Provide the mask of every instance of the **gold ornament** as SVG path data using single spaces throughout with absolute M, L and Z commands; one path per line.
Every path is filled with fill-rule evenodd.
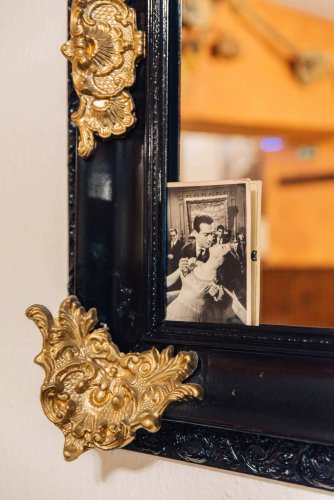
M 112 342 L 106 326 L 94 330 L 98 320 L 95 309 L 85 310 L 74 296 L 70 296 L 61 303 L 58 318 L 54 319 L 48 309 L 37 304 L 27 309 L 26 316 L 33 320 L 42 333 L 43 345 L 41 353 L 34 360 L 45 369 L 45 378 L 41 390 L 41 404 L 48 419 L 59 427 L 65 435 L 64 456 L 66 460 L 73 460 L 89 448 L 110 449 L 124 447 L 133 440 L 138 429 L 142 428 L 155 433 L 160 427 L 162 413 L 171 402 L 189 398 L 202 398 L 203 392 L 201 386 L 194 384 L 182 384 L 182 381 L 191 375 L 197 367 L 198 359 L 196 352 L 180 352 L 173 358 L 173 349 L 170 345 L 160 353 L 156 348 L 140 353 L 120 353 L 116 345 Z
M 89 157 L 95 146 L 94 132 L 103 139 L 123 134 L 135 124 L 134 105 L 131 95 L 125 90 L 133 85 L 135 81 L 135 68 L 137 59 L 145 53 L 144 33 L 136 29 L 136 15 L 134 9 L 127 7 L 124 0 L 73 0 L 72 4 L 70 24 L 71 39 L 62 46 L 62 51 L 72 64 L 72 75 L 74 87 L 79 99 L 79 109 L 72 114 L 71 118 L 78 128 L 80 133 L 78 149 L 79 155 L 85 158 Z

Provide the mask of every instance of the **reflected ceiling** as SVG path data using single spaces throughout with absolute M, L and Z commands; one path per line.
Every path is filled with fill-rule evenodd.
M 334 19 L 334 0 L 274 0 L 274 2 L 280 4 L 284 5 L 310 13 L 316 15 L 329 18 Z

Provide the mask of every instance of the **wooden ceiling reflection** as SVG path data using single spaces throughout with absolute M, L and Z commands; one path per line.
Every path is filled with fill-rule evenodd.
M 263 20 L 274 28 L 273 33 L 261 28 L 249 15 L 244 15 L 232 8 L 233 0 L 215 0 L 208 22 L 200 26 L 184 27 L 183 32 L 181 117 L 182 129 L 232 133 L 264 134 L 272 133 L 296 137 L 323 137 L 334 133 L 334 73 L 332 63 L 334 59 L 334 22 L 313 16 L 264 0 L 247 0 L 246 4 Z M 324 55 L 328 64 L 322 75 L 309 84 L 301 83 L 291 69 L 291 58 L 293 50 L 279 40 L 287 39 L 300 53 L 311 50 Z M 214 55 L 215 49 L 221 40 L 225 41 L 226 55 Z

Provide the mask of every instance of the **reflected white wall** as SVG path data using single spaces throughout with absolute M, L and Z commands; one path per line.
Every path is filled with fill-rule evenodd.
M 234 180 L 248 177 L 253 166 L 259 162 L 259 156 L 258 141 L 252 138 L 243 136 L 230 136 L 218 134 L 199 132 L 192 132 L 184 131 L 181 133 L 180 150 L 180 180 L 184 182 L 220 180 Z

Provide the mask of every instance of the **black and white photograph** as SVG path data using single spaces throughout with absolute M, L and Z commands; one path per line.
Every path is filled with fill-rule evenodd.
M 250 200 L 247 182 L 239 182 L 202 183 L 190 184 L 186 183 L 168 183 L 167 255 L 166 276 L 166 320 L 171 321 L 248 324 L 250 320 L 249 253 L 248 248 L 250 236 Z

